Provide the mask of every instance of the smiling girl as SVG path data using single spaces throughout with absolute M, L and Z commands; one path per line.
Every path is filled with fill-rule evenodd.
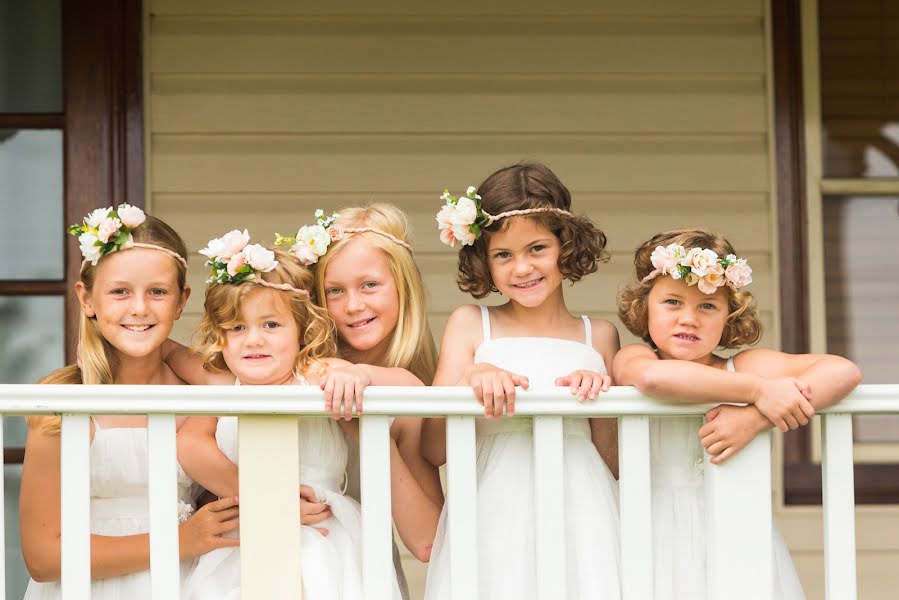
M 750 442 L 758 433 L 777 427 L 784 431 L 806 425 L 816 410 L 838 402 L 860 382 L 859 368 L 844 358 L 826 355 L 793 355 L 766 349 L 749 349 L 728 358 L 715 354 L 716 349 L 734 349 L 757 342 L 762 332 L 754 297 L 742 288 L 752 282 L 752 270 L 723 237 L 698 229 L 684 229 L 659 233 L 635 251 L 636 281 L 627 286 L 619 296 L 619 317 L 631 332 L 648 343 L 627 346 L 617 354 L 613 370 L 616 382 L 669 401 L 695 403 L 743 403 L 747 406 L 718 406 L 704 418 L 651 418 L 651 463 L 655 580 L 655 599 L 685 600 L 706 597 L 705 511 L 703 485 L 703 448 L 713 456 L 712 463 L 721 463 Z M 774 528 L 775 599 L 805 598 L 783 538 Z

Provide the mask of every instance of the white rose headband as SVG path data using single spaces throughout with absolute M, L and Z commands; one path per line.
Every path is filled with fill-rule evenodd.
M 669 275 L 672 279 L 685 281 L 688 286 L 697 285 L 703 293 L 712 294 L 721 286 L 726 285 L 736 291 L 752 282 L 752 270 L 747 261 L 730 254 L 720 259 L 715 252 L 709 249 L 693 248 L 688 251 L 682 246 L 677 244 L 671 244 L 666 247 L 657 246 L 650 257 L 654 270 L 641 280 L 642 284 L 650 281 L 659 275 Z
M 491 215 L 482 209 L 479 202 L 481 196 L 477 194 L 475 186 L 469 186 L 464 196 L 457 198 L 450 194 L 446 188 L 440 198 L 446 203 L 436 215 L 441 242 L 454 248 L 457 241 L 463 245 L 471 245 L 481 236 L 482 230 L 502 218 L 532 214 L 551 212 L 563 215 L 571 216 L 571 212 L 555 207 L 543 207 L 506 211 L 495 215 Z
M 277 284 L 266 281 L 256 275 L 270 272 L 279 265 L 273 252 L 258 244 L 249 244 L 250 236 L 247 230 L 232 230 L 222 237 L 210 240 L 206 247 L 198 252 L 208 258 L 205 265 L 211 269 L 211 274 L 206 283 L 223 284 L 241 284 L 247 282 L 279 290 L 293 292 L 306 299 L 310 297 L 308 291 L 296 288 L 286 283 Z
M 322 209 L 315 210 L 316 225 L 301 226 L 294 237 L 286 237 L 276 232 L 275 246 L 289 246 L 289 252 L 299 260 L 303 265 L 307 266 L 317 263 L 320 257 L 324 256 L 332 243 L 353 234 L 369 232 L 380 235 L 412 252 L 412 248 L 410 244 L 385 231 L 372 227 L 349 228 L 340 227 L 334 224 L 339 217 L 337 212 L 326 218 Z
M 100 258 L 114 252 L 135 248 L 145 248 L 161 251 L 173 257 L 187 269 L 187 260 L 172 250 L 155 244 L 135 243 L 131 232 L 146 220 L 145 211 L 123 202 L 116 208 L 109 207 L 95 209 L 84 218 L 82 224 L 71 225 L 67 231 L 78 238 L 81 253 L 84 259 L 81 266 L 82 270 L 89 263 L 96 266 Z

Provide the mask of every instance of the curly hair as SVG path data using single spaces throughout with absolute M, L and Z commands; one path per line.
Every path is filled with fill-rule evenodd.
M 241 304 L 252 293 L 264 291 L 279 294 L 287 304 L 298 328 L 300 348 L 295 364 L 295 372 L 302 373 L 323 358 L 335 356 L 334 325 L 326 310 L 316 305 L 311 299 L 292 292 L 275 290 L 249 282 L 237 284 L 222 284 L 212 283 L 207 285 L 204 305 L 205 313 L 194 334 L 194 349 L 202 353 L 206 368 L 215 372 L 226 371 L 227 367 L 223 356 L 227 327 L 241 319 Z M 273 250 L 278 264 L 271 272 L 256 275 L 267 282 L 277 284 L 286 283 L 298 289 L 313 291 L 313 274 L 289 254 L 281 250 Z
M 629 331 L 649 344 L 654 345 L 649 333 L 647 298 L 657 278 L 644 283 L 643 279 L 654 269 L 650 257 L 656 247 L 678 244 L 686 248 L 704 248 L 712 250 L 720 256 L 736 253 L 730 243 L 723 236 L 696 228 L 683 228 L 657 234 L 637 248 L 634 259 L 636 281 L 630 283 L 619 293 L 617 301 L 619 318 Z M 761 337 L 762 325 L 758 315 L 756 299 L 748 292 L 737 292 L 726 286 L 728 301 L 728 314 L 719 346 L 728 349 L 755 344 Z
M 605 234 L 587 217 L 575 215 L 567 216 L 549 212 L 501 219 L 481 230 L 483 234 L 471 245 L 462 247 L 459 256 L 457 283 L 460 289 L 478 299 L 498 291 L 491 277 L 487 259 L 487 250 L 491 234 L 506 230 L 512 220 L 519 218 L 531 219 L 551 231 L 560 241 L 559 269 L 563 277 L 573 283 L 596 271 L 599 262 L 607 262 L 610 256 L 605 249 L 607 241 Z M 571 193 L 549 168 L 539 163 L 521 163 L 500 169 L 489 176 L 477 189 L 481 197 L 480 204 L 483 210 L 494 215 L 511 210 L 550 207 L 571 211 Z

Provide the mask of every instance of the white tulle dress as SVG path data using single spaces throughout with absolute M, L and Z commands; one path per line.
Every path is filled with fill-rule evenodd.
M 90 448 L 90 487 L 91 533 L 106 536 L 123 536 L 149 532 L 148 480 L 148 449 L 146 428 L 103 428 L 93 419 L 95 431 Z M 138 600 L 151 598 L 149 570 L 121 576 L 91 581 L 91 600 Z M 185 521 L 193 509 L 193 502 L 199 487 L 178 467 L 179 518 Z M 48 600 L 61 598 L 61 585 L 57 582 L 40 583 L 30 580 L 24 600 Z M 182 560 L 182 584 L 189 571 L 192 562 Z
M 704 422 L 704 417 L 679 417 L 675 418 L 650 418 L 653 539 L 654 546 L 654 586 L 655 600 L 701 600 L 707 598 L 706 551 L 706 522 L 703 471 L 703 450 L 698 433 Z M 780 600 L 802 600 L 805 596 L 786 545 L 775 525 L 773 529 L 774 581 L 774 598 Z M 733 358 L 726 364 L 729 371 L 734 372 Z
M 299 432 L 300 482 L 313 488 L 318 499 L 327 503 L 333 513 L 332 517 L 315 526 L 330 530 L 325 537 L 312 527 L 301 527 L 301 557 L 303 598 L 307 600 L 360 600 L 364 598 L 362 580 L 362 535 L 361 512 L 359 504 L 344 494 L 347 458 L 347 444 L 340 426 L 331 417 L 299 417 Z M 183 595 L 184 600 L 240 600 L 240 548 L 220 548 L 203 555 L 188 579 Z M 238 465 L 238 423 L 236 417 L 220 417 L 216 429 L 216 438 L 219 449 L 234 463 Z M 393 600 L 401 600 L 399 588 L 394 584 Z
M 478 545 L 479 598 L 494 600 L 531 600 L 536 598 L 536 563 L 532 420 L 525 418 L 498 418 L 477 421 Z M 605 600 L 620 598 L 619 563 L 619 523 L 617 483 L 592 443 L 588 419 L 564 420 L 564 524 L 566 538 L 567 598 L 571 600 L 590 599 Z M 491 339 L 489 312 L 482 306 L 483 341 L 475 353 L 474 363 L 487 363 L 528 377 L 531 389 L 552 387 L 556 378 L 580 369 L 606 373 L 603 357 L 591 346 L 590 321 L 584 316 L 586 343 L 562 339 L 522 337 Z M 440 519 L 428 572 L 425 599 L 430 600 L 451 598 L 449 541 L 446 535 L 447 510 L 446 506 Z

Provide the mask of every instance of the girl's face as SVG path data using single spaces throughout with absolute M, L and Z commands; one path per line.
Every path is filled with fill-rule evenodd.
M 329 313 L 334 322 L 340 339 L 370 364 L 379 364 L 386 353 L 399 319 L 399 299 L 397 285 L 391 273 L 387 257 L 381 249 L 373 248 L 362 236 L 355 236 L 348 241 L 335 256 L 331 257 L 324 278 L 325 299 Z
M 666 276 L 658 276 L 647 298 L 649 334 L 658 349 L 659 358 L 686 360 L 705 363 L 711 361 L 712 353 L 721 340 L 728 314 L 728 290 L 721 286 L 713 295 L 705 294 L 696 286 L 688 286 L 685 282 Z
M 562 282 L 562 275 L 558 267 L 560 251 L 560 242 L 554 233 L 534 220 L 523 217 L 512 217 L 505 229 L 490 236 L 487 247 L 487 261 L 493 281 L 499 292 L 521 305 L 528 307 L 537 307 L 559 289 Z
M 173 258 L 162 252 L 152 249 L 135 248 L 105 256 L 97 265 L 92 290 L 88 291 L 80 280 L 76 285 L 76 294 L 86 316 L 95 317 L 100 334 L 125 357 L 142 358 L 157 350 L 169 336 L 174 323 L 179 317 L 189 296 L 189 286 L 182 291 L 178 286 L 178 271 Z
M 226 325 L 225 341 L 223 351 L 223 357 L 229 369 L 243 384 L 256 385 L 286 384 L 293 382 L 295 365 L 300 348 L 298 327 L 283 292 L 256 286 L 257 288 L 243 298 L 240 309 L 240 321 Z

